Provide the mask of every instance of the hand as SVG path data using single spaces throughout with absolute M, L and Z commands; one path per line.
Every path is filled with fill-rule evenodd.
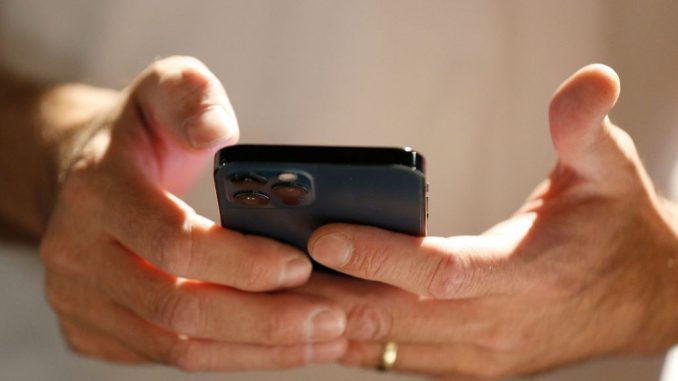
M 345 350 L 346 342 L 341 338 L 346 318 L 336 305 L 320 297 L 264 292 L 302 285 L 310 277 L 311 263 L 303 253 L 274 241 L 226 230 L 198 214 L 172 194 L 185 191 L 218 146 L 236 142 L 239 128 L 223 87 L 203 64 L 192 58 L 176 57 L 156 62 L 148 68 L 87 127 L 79 130 L 80 137 L 64 157 L 69 158 L 60 194 L 40 249 L 46 268 L 47 295 L 72 349 L 83 354 L 121 362 L 161 362 L 189 370 L 229 370 L 283 368 L 337 359 Z
M 349 316 L 345 336 L 352 341 L 342 362 L 368 367 L 377 367 L 385 340 L 393 340 L 400 344 L 395 370 L 438 376 L 496 378 L 537 372 L 586 358 L 619 353 L 663 350 L 678 340 L 678 227 L 677 221 L 671 221 L 640 162 L 630 137 L 609 122 L 607 114 L 618 98 L 619 84 L 616 74 L 607 67 L 592 64 L 576 73 L 555 92 L 550 108 L 550 130 L 559 159 L 549 179 L 539 186 L 515 215 L 479 236 L 432 237 L 418 238 L 367 227 L 338 224 L 325 226 L 314 233 L 308 245 L 312 256 L 322 264 L 354 276 L 393 285 L 405 291 L 379 283 L 316 277 L 305 287 L 306 293 L 333 298 L 342 304 Z

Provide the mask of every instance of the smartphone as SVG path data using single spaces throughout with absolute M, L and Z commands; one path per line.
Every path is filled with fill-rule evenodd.
M 425 161 L 422 155 L 409 148 L 267 145 L 237 145 L 221 149 L 215 156 L 214 177 L 222 226 L 245 233 L 266 236 L 307 251 L 308 238 L 314 230 L 325 224 L 339 222 L 374 226 L 415 236 L 426 236 L 427 222 L 428 188 L 425 177 Z

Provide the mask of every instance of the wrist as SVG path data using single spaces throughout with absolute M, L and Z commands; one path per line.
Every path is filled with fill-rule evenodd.
M 0 132 L 0 163 L 3 181 L 0 200 L 0 236 L 12 240 L 37 242 L 44 231 L 55 201 L 59 186 L 59 173 L 68 151 L 73 149 L 73 143 L 93 118 L 111 104 L 115 92 L 79 85 L 47 85 L 0 75 L 0 120 L 4 126 Z

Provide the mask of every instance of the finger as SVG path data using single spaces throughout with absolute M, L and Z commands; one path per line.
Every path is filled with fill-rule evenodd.
M 183 193 L 201 171 L 205 163 L 210 160 L 216 148 L 237 142 L 239 135 L 237 120 L 224 89 L 219 80 L 197 58 L 177 56 L 159 60 L 148 67 L 134 82 L 128 90 L 128 100 L 122 112 L 122 118 L 115 126 L 111 146 L 110 161 L 119 164 L 123 162 L 141 168 L 143 173 L 155 182 L 174 193 Z
M 85 312 L 79 316 L 85 324 L 94 323 L 101 330 L 119 342 L 124 343 L 135 352 L 156 362 L 166 364 L 190 371 L 219 371 L 290 368 L 311 363 L 333 362 L 343 355 L 346 347 L 346 341 L 342 339 L 320 343 L 285 346 L 270 346 L 251 344 L 241 344 L 197 339 L 167 331 L 138 317 L 130 311 L 101 299 L 97 303 L 92 305 L 98 313 L 93 317 L 90 312 Z
M 465 345 L 430 345 L 398 344 L 397 357 L 392 369 L 399 372 L 414 373 L 456 379 L 499 379 L 513 374 L 512 369 L 503 356 L 494 353 L 481 348 Z M 343 358 L 339 361 L 343 364 L 371 369 L 376 369 L 380 366 L 385 344 L 377 343 L 364 343 L 351 341 Z
M 171 348 L 178 339 L 178 335 L 163 329 L 142 319 L 135 314 L 110 300 L 107 296 L 88 284 L 75 284 L 67 282 L 62 282 L 52 277 L 47 277 L 47 293 L 50 304 L 62 321 L 72 321 L 81 326 L 96 327 L 98 334 L 110 337 L 142 356 L 156 362 L 165 362 L 170 356 Z
M 335 301 L 346 313 L 347 318 L 344 337 L 357 341 L 385 342 L 389 340 L 406 343 L 442 344 L 451 342 L 484 345 L 491 347 L 509 347 L 520 339 L 512 330 L 516 325 L 512 322 L 525 320 L 521 312 L 517 315 L 504 298 L 481 298 L 440 301 L 420 297 L 400 289 L 377 282 L 367 282 L 358 279 L 319 274 L 314 274 L 307 284 L 292 292 L 318 296 Z
M 263 291 L 296 286 L 306 281 L 310 274 L 312 267 L 308 257 L 299 250 L 266 238 L 248 235 L 224 229 L 207 219 L 198 215 L 187 205 L 175 197 L 137 178 L 113 172 L 87 183 L 96 189 L 86 191 L 95 194 L 93 201 L 82 201 L 87 198 L 76 192 L 80 203 L 91 202 L 92 219 L 104 225 L 103 229 L 132 251 L 165 272 L 181 277 L 224 285 L 247 291 Z M 106 202 L 103 207 L 98 204 Z
M 132 100 L 138 99 L 141 105 L 127 105 L 128 115 L 144 108 L 151 110 L 149 119 L 154 125 L 139 126 L 132 122 L 132 117 L 124 118 L 115 129 L 110 151 L 100 165 L 102 172 L 94 182 L 94 201 L 105 200 L 106 206 L 94 205 L 89 209 L 106 211 L 100 217 L 108 231 L 132 250 L 163 270 L 178 276 L 222 284 L 250 291 L 259 291 L 293 286 L 303 283 L 310 273 L 311 264 L 302 253 L 289 247 L 266 240 L 227 232 L 196 214 L 182 202 L 161 189 L 177 190 L 190 183 L 190 178 L 198 173 L 192 164 L 196 160 L 209 158 L 211 151 L 179 144 L 179 132 L 186 118 L 196 117 L 195 112 L 205 105 L 227 101 L 223 88 L 205 66 L 193 59 L 177 57 L 157 62 L 142 74 L 132 89 Z M 76 202 L 82 203 L 79 191 Z
M 130 343 L 139 353 L 144 353 L 157 362 L 168 364 L 189 371 L 219 371 L 281 369 L 296 367 L 312 363 L 333 362 L 343 355 L 346 347 L 346 340 L 340 339 L 319 343 L 300 344 L 285 346 L 272 346 L 226 342 L 191 338 L 187 336 L 174 334 L 163 330 L 136 317 L 129 312 L 118 308 L 111 316 L 120 323 L 111 328 L 121 341 Z
M 643 169 L 631 138 L 623 131 L 610 122 L 608 115 L 619 97 L 620 87 L 619 76 L 610 68 L 604 65 L 594 64 L 582 68 L 565 81 L 554 93 L 549 110 L 550 127 L 552 139 L 558 153 L 560 170 L 569 170 L 590 181 L 616 185 L 628 183 L 629 172 L 638 176 Z
M 109 361 L 125 363 L 144 363 L 149 361 L 146 357 L 142 356 L 131 350 L 112 337 L 86 325 L 70 319 L 62 319 L 60 323 L 61 327 L 70 349 L 75 352 L 82 355 L 105 359 Z
M 267 346 L 243 344 L 237 344 L 218 342 L 209 342 L 198 340 L 187 340 L 175 348 L 172 363 L 182 369 L 192 371 L 268 370 L 293 368 L 315 363 L 323 363 L 334 362 L 342 356 L 346 349 L 347 344 L 345 340 L 339 339 L 329 342 L 304 345 L 282 346 Z
M 551 102 L 549 112 L 550 125 L 552 138 L 558 152 L 559 158 L 563 163 L 579 170 L 588 170 L 591 165 L 592 154 L 603 137 L 604 123 L 607 115 L 616 102 L 619 95 L 619 79 L 614 71 L 608 67 L 601 65 L 589 65 L 579 70 L 569 78 L 556 90 Z
M 342 224 L 333 224 L 320 227 L 309 239 L 309 252 L 314 259 L 324 265 L 350 275 L 365 279 L 379 281 L 401 288 L 419 295 L 440 299 L 463 298 L 508 293 L 525 286 L 519 277 L 514 277 L 516 264 L 507 260 L 518 244 L 513 237 L 518 235 L 492 236 L 462 236 L 446 238 L 434 237 L 415 237 L 371 227 Z
M 102 288 L 107 291 L 112 299 L 132 310 L 142 317 L 170 331 L 194 337 L 242 343 L 254 343 L 268 345 L 285 345 L 335 340 L 343 334 L 345 326 L 345 315 L 338 307 L 328 300 L 317 297 L 281 293 L 275 294 L 253 294 L 214 285 L 188 281 L 178 282 L 176 278 L 167 275 L 149 266 L 139 258 L 114 243 L 102 248 L 102 272 L 96 275 Z

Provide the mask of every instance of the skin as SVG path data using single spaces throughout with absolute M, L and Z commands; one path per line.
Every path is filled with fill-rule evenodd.
M 58 318 L 70 348 L 79 353 L 117 362 L 160 362 L 190 371 L 221 370 L 275 369 L 336 360 L 345 352 L 346 340 L 342 338 L 346 317 L 337 304 L 323 297 L 274 292 L 306 283 L 312 267 L 304 253 L 271 240 L 226 230 L 192 210 L 175 195 L 185 191 L 219 147 L 237 142 L 238 124 L 222 85 L 200 61 L 186 57 L 173 57 L 152 63 L 125 91 L 117 92 L 78 85 L 41 86 L 4 76 L 0 106 L 2 123 L 0 146 L 5 186 L 0 202 L 4 236 L 41 241 L 40 250 L 46 271 L 46 295 Z
M 339 302 L 349 315 L 345 335 L 351 342 L 342 363 L 374 369 L 379 364 L 384 342 L 394 339 L 400 346 L 394 370 L 450 379 L 494 379 L 540 372 L 574 362 L 600 356 L 663 351 L 678 342 L 678 227 L 674 205 L 658 196 L 641 163 L 630 137 L 607 118 L 619 95 L 619 78 L 609 67 L 591 64 L 574 74 L 555 92 L 549 110 L 551 136 L 559 158 L 549 178 L 539 185 L 514 215 L 478 236 L 464 236 L 416 238 L 371 227 L 339 224 L 323 226 L 309 239 L 309 252 L 320 263 L 364 280 L 315 275 L 305 288 L 306 294 L 328 297 Z
M 619 95 L 619 80 L 611 69 L 596 64 L 580 70 L 556 91 L 550 109 L 551 132 L 559 159 L 550 177 L 539 186 L 515 215 L 479 236 L 416 238 L 364 226 L 330 225 L 320 228 L 309 241 L 310 252 L 318 261 L 361 279 L 317 274 L 310 276 L 310 264 L 301 252 L 267 239 L 226 230 L 198 215 L 174 195 L 183 192 L 217 148 L 237 141 L 237 122 L 221 84 L 199 61 L 182 56 L 155 62 L 121 93 L 77 85 L 35 86 L 4 75 L 0 89 L 0 150 L 4 188 L 0 201 L 1 231 L 5 236 L 41 242 L 48 299 L 57 314 L 70 347 L 78 353 L 118 362 L 161 362 L 187 370 L 232 370 L 283 368 L 340 359 L 344 364 L 375 368 L 386 340 L 396 340 L 400 348 L 394 370 L 455 379 L 496 378 L 538 372 L 588 358 L 616 354 L 660 351 L 678 341 L 678 273 L 678 222 L 675 205 L 658 197 L 637 156 L 631 139 L 605 117 Z

